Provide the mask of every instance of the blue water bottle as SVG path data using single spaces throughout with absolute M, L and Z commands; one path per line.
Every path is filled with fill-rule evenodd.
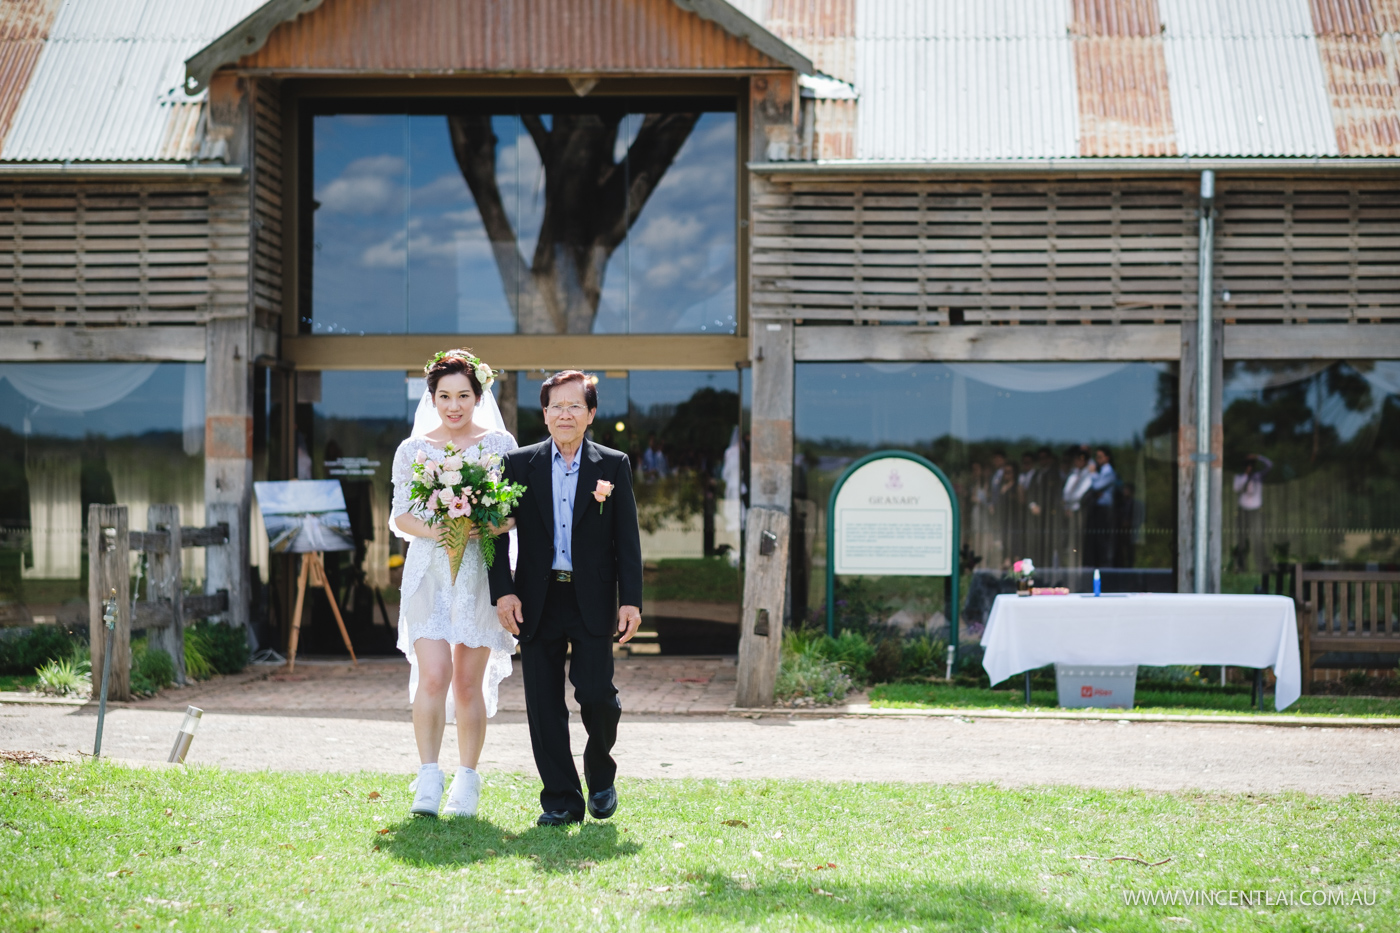
M 1101 577 L 1099 569 L 1095 568 L 1093 576 L 1093 595 L 1098 598 L 1101 594 Z

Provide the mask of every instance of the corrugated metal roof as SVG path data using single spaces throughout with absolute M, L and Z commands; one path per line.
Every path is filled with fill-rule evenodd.
M 1356 156 L 1384 155 L 1400 151 L 1400 47 L 1400 0 L 1312 0 L 1311 7 L 1324 74 L 1327 80 L 1337 147 L 1342 154 Z
M 184 59 L 260 5 L 260 0 L 63 0 L 25 88 L 0 154 L 4 161 L 184 161 L 193 156 L 202 104 L 179 95 Z
M 0 6 L 0 152 L 23 93 L 28 84 L 58 9 L 59 0 L 12 0 Z
M 1182 154 L 1212 156 L 1335 156 L 1339 154 L 1317 45 L 1306 0 L 1159 0 L 1165 31 L 1164 45 L 1178 147 Z
M 857 0 L 768 0 L 761 20 L 768 29 L 809 56 L 819 71 L 849 83 L 855 80 L 855 33 Z
M 1035 0 L 990 0 L 984 3 L 921 3 L 908 0 L 862 0 L 857 9 L 857 89 L 860 93 L 857 138 L 858 158 L 882 160 L 1024 158 L 1042 156 L 1071 157 L 1078 153 L 1078 112 L 1072 48 L 1066 34 L 1068 6 Z

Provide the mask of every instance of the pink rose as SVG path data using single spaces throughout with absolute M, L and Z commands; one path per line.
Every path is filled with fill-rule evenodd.
M 415 454 L 414 462 L 418 464 L 422 464 L 427 460 L 427 456 L 425 451 L 420 450 Z
M 614 487 L 612 483 L 599 479 L 592 494 L 596 501 L 601 504 L 610 496 Z

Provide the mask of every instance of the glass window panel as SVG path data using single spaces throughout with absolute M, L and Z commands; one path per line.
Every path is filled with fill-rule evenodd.
M 86 618 L 86 552 L 83 528 L 89 503 L 127 504 L 130 528 L 143 531 L 148 507 L 155 502 L 179 505 L 183 524 L 204 524 L 204 364 L 166 363 L 0 364 L 0 565 L 0 602 L 20 606 L 31 616 L 53 618 L 62 613 Z M 192 586 L 203 579 L 203 550 L 186 551 L 185 576 Z
M 393 458 L 399 444 L 408 436 L 421 391 L 421 381 L 409 383 L 402 372 L 362 371 L 322 372 L 321 401 L 312 406 L 311 478 L 340 480 L 356 544 L 355 551 L 326 553 L 326 565 L 334 589 L 345 601 L 341 608 L 356 652 L 386 654 L 394 651 L 398 606 L 396 555 L 401 557 L 406 548 L 388 529 Z M 311 653 L 344 653 L 337 625 L 323 600 L 313 600 L 303 623 L 302 650 Z
M 696 104 L 693 112 L 624 113 L 608 103 L 541 101 L 535 110 L 475 111 L 445 114 L 324 114 L 313 116 L 312 333 L 734 333 L 735 323 L 736 119 L 734 112 L 714 112 L 715 102 Z
M 1226 591 L 1249 592 L 1268 586 L 1261 576 L 1281 563 L 1300 562 L 1367 567 L 1400 562 L 1400 362 L 1354 360 L 1350 361 L 1229 361 L 1225 364 L 1224 407 L 1223 584 Z
M 408 279 L 407 248 L 409 201 L 407 194 L 410 166 L 410 118 L 397 115 L 334 115 L 313 117 L 313 153 L 314 175 L 311 333 L 321 334 L 404 333 L 408 325 Z
M 628 275 L 629 329 L 634 332 L 734 333 L 736 328 L 735 274 L 735 239 L 736 221 L 735 176 L 736 121 L 733 114 L 703 114 L 647 202 L 629 236 L 631 247 Z M 629 118 L 640 123 L 645 116 L 638 114 Z
M 843 469 L 862 455 L 889 447 L 917 452 L 941 467 L 953 482 L 961 505 L 963 546 L 971 551 L 978 569 L 999 573 L 1015 559 L 1030 557 L 1043 569 L 1042 580 L 1080 587 L 1093 565 L 1120 574 L 1135 568 L 1154 577 L 1146 584 L 1133 575 L 1133 589 L 1157 584 L 1174 590 L 1176 504 L 1175 481 L 1176 376 L 1173 367 L 1157 364 L 939 364 L 804 364 L 796 366 L 795 435 L 798 457 L 795 485 L 796 510 L 804 525 L 803 540 L 792 545 L 810 555 L 805 591 L 794 593 L 797 617 L 825 620 L 826 509 L 831 488 Z M 893 612 L 902 607 L 927 619 L 942 608 L 942 583 L 887 580 L 861 597 L 872 612 Z M 1106 446 L 1112 458 L 1114 481 L 1093 497 L 1066 496 L 1066 484 L 1076 464 L 1070 448 Z

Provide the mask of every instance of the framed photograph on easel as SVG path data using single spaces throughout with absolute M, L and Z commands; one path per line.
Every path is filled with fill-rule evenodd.
M 324 556 L 325 551 L 351 551 L 355 546 L 343 491 L 338 480 L 299 481 L 263 481 L 254 484 L 260 512 L 268 533 L 270 551 L 275 554 L 301 553 L 301 563 L 297 581 L 297 592 L 289 643 L 288 671 L 294 670 L 302 615 L 307 586 L 320 586 L 324 590 L 351 660 L 357 667 L 357 660 L 335 596 L 326 574 Z

